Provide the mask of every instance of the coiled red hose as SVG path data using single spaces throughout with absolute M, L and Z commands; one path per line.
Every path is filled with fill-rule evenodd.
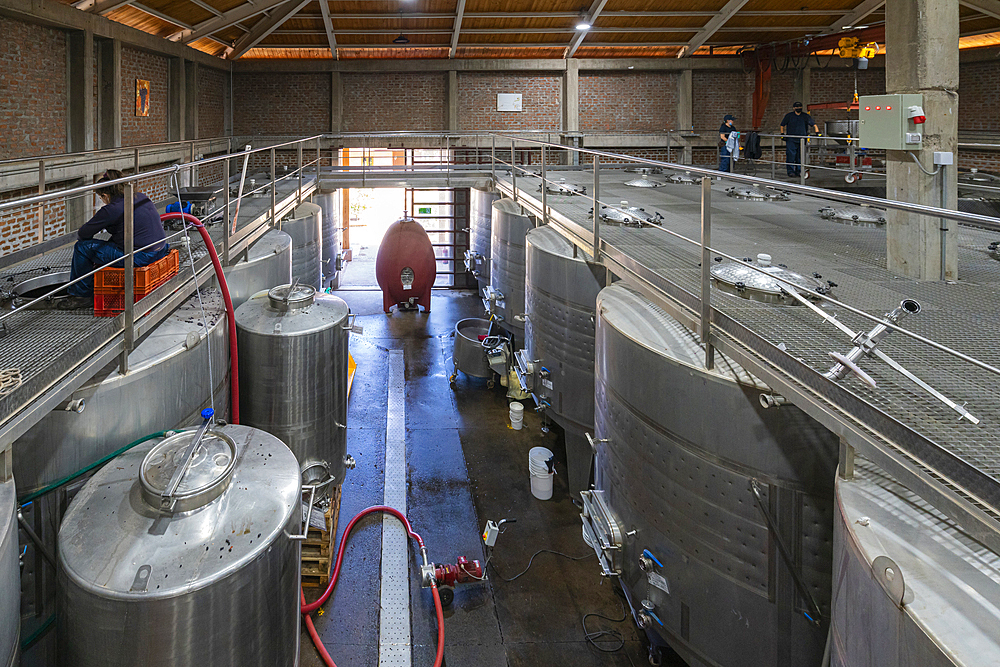
M 390 514 L 400 520 L 403 524 L 409 537 L 415 540 L 423 551 L 426 547 L 420 535 L 413 531 L 409 522 L 403 514 L 394 508 L 386 506 L 373 506 L 363 510 L 351 519 L 345 530 L 339 546 L 336 561 L 330 577 L 330 581 L 325 591 L 316 601 L 306 605 L 303 591 L 301 611 L 305 616 L 306 626 L 316 648 L 327 667 L 336 667 L 332 659 L 321 642 L 316 631 L 309 614 L 322 606 L 328 599 L 337 583 L 345 549 L 349 537 L 357 522 L 366 515 L 377 512 L 382 512 Z M 437 650 L 434 667 L 441 667 L 443 660 L 444 638 L 444 623 L 443 610 L 437 586 L 433 584 L 432 588 L 438 627 Z
M 179 212 L 173 212 L 160 215 L 161 221 L 181 219 L 192 224 L 200 233 L 212 260 L 214 268 L 224 299 L 227 317 L 231 367 L 231 424 L 239 424 L 239 384 L 237 338 L 234 308 L 223 270 L 213 243 L 208 232 L 201 221 L 196 217 L 190 214 Z

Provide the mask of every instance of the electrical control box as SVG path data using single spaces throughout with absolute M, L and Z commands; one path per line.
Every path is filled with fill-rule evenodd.
M 924 115 L 922 110 L 923 98 L 921 94 L 895 94 L 891 95 L 863 96 L 859 98 L 859 123 L 860 147 L 874 149 L 899 150 L 913 150 L 920 149 L 922 145 Z

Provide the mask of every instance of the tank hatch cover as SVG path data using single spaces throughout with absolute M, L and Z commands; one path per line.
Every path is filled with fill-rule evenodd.
M 988 249 L 989 255 L 994 259 L 1000 261 L 1000 241 L 994 241 L 989 244 Z
M 820 275 L 816 273 L 809 277 L 790 270 L 785 265 L 772 265 L 770 254 L 758 254 L 756 262 L 744 257 L 744 262 L 757 267 L 759 271 L 737 262 L 728 262 L 720 263 L 712 267 L 711 272 L 714 282 L 720 290 L 740 297 L 768 303 L 785 304 L 798 304 L 797 300 L 788 293 L 791 286 L 781 280 L 795 285 L 803 296 L 815 298 L 817 294 L 827 294 L 836 284 L 830 281 L 823 282 Z
M 625 182 L 624 185 L 631 187 L 642 188 L 653 188 L 660 187 L 663 183 L 649 179 L 650 170 L 646 169 L 641 169 L 637 172 L 640 174 L 639 178 L 633 179 Z
M 567 183 L 563 176 L 559 181 L 555 182 L 550 179 L 546 179 L 545 188 L 549 194 L 570 196 L 575 195 L 587 195 L 586 186 Z M 539 192 L 543 186 L 539 185 Z
M 674 184 L 695 185 L 699 184 L 699 180 L 692 176 L 689 171 L 682 174 L 676 173 L 668 177 L 668 181 Z
M 268 291 L 268 298 L 272 306 L 277 309 L 281 309 L 302 308 L 310 305 L 315 301 L 316 289 L 309 285 L 297 284 L 274 287 Z
M 650 213 L 639 207 L 629 206 L 627 201 L 622 201 L 618 207 L 602 205 L 600 217 L 602 221 L 614 224 L 619 224 L 627 226 L 634 226 L 641 227 L 643 223 L 659 225 L 662 224 L 663 216 L 656 212 Z M 589 217 L 593 219 L 593 208 L 589 213 Z
M 788 201 L 790 198 L 786 192 L 761 187 L 757 185 L 751 186 L 734 186 L 726 190 L 728 196 L 740 199 L 759 201 L 771 200 L 772 201 Z
M 188 511 L 202 507 L 221 495 L 229 485 L 236 463 L 236 445 L 231 439 L 219 432 L 208 431 L 204 435 L 193 454 L 173 495 L 177 502 L 173 505 L 173 512 Z M 140 468 L 140 481 L 144 498 L 153 508 L 160 509 L 162 498 L 178 467 L 184 464 L 188 448 L 196 435 L 196 431 L 186 431 L 167 438 L 152 448 L 145 457 Z
M 849 225 L 875 227 L 884 225 L 886 220 L 884 211 L 867 207 L 847 206 L 825 207 L 818 210 L 822 218 Z
M 995 184 L 1000 184 L 1000 177 L 985 172 L 981 172 L 974 168 L 969 171 L 961 173 L 958 178 L 960 183 L 964 183 L 980 185 Z

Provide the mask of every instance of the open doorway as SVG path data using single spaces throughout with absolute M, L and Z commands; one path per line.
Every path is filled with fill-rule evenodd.
M 389 226 L 405 214 L 405 188 L 352 188 L 344 192 L 348 202 L 349 235 L 352 261 L 348 263 L 341 278 L 341 287 L 358 288 L 378 288 L 375 272 L 375 262 L 379 246 L 384 235 Z

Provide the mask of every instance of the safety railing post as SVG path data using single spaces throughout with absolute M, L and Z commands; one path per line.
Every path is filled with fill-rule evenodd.
M 300 205 L 302 202 L 303 169 L 303 146 L 300 141 L 297 145 L 298 175 L 298 188 L 297 201 Z
M 853 173 L 857 167 L 856 166 L 856 145 L 854 141 L 848 140 L 849 168 L 849 172 Z
M 496 135 L 491 135 L 491 174 L 494 186 L 496 182 Z
M 37 209 L 38 235 L 38 242 L 41 243 L 44 239 L 44 203 L 40 203 Z M 38 173 L 39 184 L 38 187 L 38 195 L 45 195 L 45 160 L 39 160 Z
M 799 160 L 800 175 L 799 180 L 801 185 L 805 185 L 808 161 L 806 152 L 808 149 L 808 145 L 807 141 L 803 136 L 798 139 L 800 143 Z
M 516 203 L 517 199 L 518 199 L 516 181 L 517 180 L 516 173 L 515 146 L 515 141 L 512 137 L 511 142 L 510 159 L 511 171 L 512 197 Z
M 600 210 L 599 187 L 599 159 L 597 155 L 593 155 L 593 160 L 593 258 L 595 263 L 601 261 L 600 236 Z
M 321 155 L 321 142 L 320 137 L 317 137 L 316 142 L 316 186 L 318 190 L 320 179 Z M 332 159 L 331 161 L 331 167 L 332 165 Z
M 672 162 L 671 157 L 671 134 L 669 130 L 667 133 L 667 147 L 666 145 L 667 153 L 667 161 L 668 163 Z
M 124 183 L 124 243 L 124 316 L 123 345 L 119 361 L 119 371 L 121 375 L 126 375 L 129 369 L 128 364 L 128 358 L 134 344 L 134 187 L 133 182 Z
M 777 138 L 772 135 L 771 138 L 771 179 L 774 180 L 776 175 L 776 146 Z
M 133 175 L 138 176 L 140 172 L 140 150 L 137 146 L 134 150 L 133 161 L 134 167 Z M 139 187 L 138 178 L 135 182 L 135 186 Z
M 702 341 L 705 346 L 705 367 L 709 370 L 714 369 L 714 348 L 711 341 L 711 320 L 712 316 L 711 293 L 711 188 L 712 179 L 706 177 L 702 179 L 701 206 L 701 275 L 701 335 Z
M 198 171 L 196 166 L 191 166 L 188 171 L 189 177 L 189 185 L 196 188 L 198 184 L 197 179 L 197 175 Z M 193 139 L 190 143 L 189 158 L 189 163 L 195 163 L 195 142 Z
M 276 193 L 277 185 L 276 162 L 276 151 L 273 147 L 270 149 L 271 167 L 271 204 L 270 217 L 272 226 L 277 226 L 276 213 Z
M 547 203 L 547 180 L 546 176 L 547 172 L 546 167 L 546 147 L 543 143 L 541 147 L 541 173 L 542 189 L 541 193 L 542 203 L 542 224 L 548 224 L 548 217 L 549 213 Z
M 229 183 L 230 163 L 228 152 L 225 161 L 225 170 L 226 176 L 224 180 L 225 201 L 224 208 L 223 253 L 222 264 L 229 267 L 230 263 L 231 210 L 230 212 L 231 200 L 231 196 Z

